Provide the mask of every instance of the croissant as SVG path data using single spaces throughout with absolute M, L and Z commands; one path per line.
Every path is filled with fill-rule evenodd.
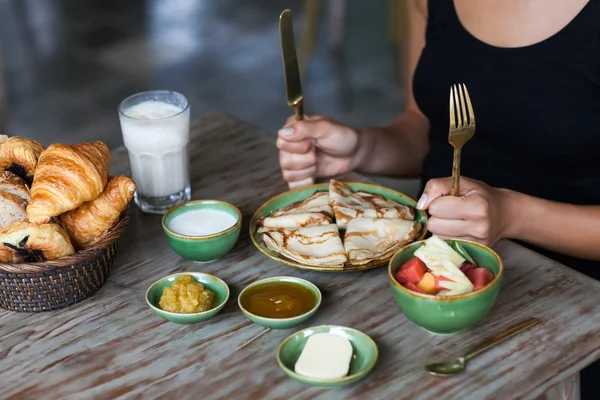
M 9 138 L 5 135 L 0 135 L 0 169 L 10 171 L 24 179 L 29 183 L 32 181 L 38 160 L 40 155 L 44 149 L 42 145 L 36 141 L 31 139 L 25 139 L 18 137 L 11 137 Z
M 59 226 L 55 224 L 46 224 L 38 225 L 28 222 L 15 222 L 0 231 L 0 262 L 13 263 L 18 263 L 41 262 L 60 258 L 74 253 L 75 251 L 66 232 Z
M 95 199 L 103 190 L 107 182 L 110 154 L 106 145 L 100 141 L 80 143 L 72 146 L 59 144 L 51 144 L 40 156 L 31 188 L 31 199 L 27 208 L 27 213 L 30 221 L 37 224 L 46 223 L 53 217 L 76 208 L 85 202 Z
M 120 215 L 126 208 L 133 196 L 136 189 L 136 184 L 128 177 L 124 176 L 110 177 L 106 187 L 99 197 L 83 204 L 76 209 L 65 213 L 60 216 L 61 222 L 71 239 L 77 249 L 83 249 L 91 247 L 99 241 L 104 238 L 107 232 L 117 221 Z
M 0 191 L 4 191 L 12 194 L 17 196 L 23 200 L 27 202 L 30 200 L 30 192 L 27 186 L 25 181 L 20 177 L 13 173 L 9 171 L 0 171 Z

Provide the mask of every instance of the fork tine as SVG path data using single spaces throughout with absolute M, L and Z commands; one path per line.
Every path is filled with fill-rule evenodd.
M 462 122 L 463 122 L 461 126 L 465 126 L 468 125 L 467 114 L 465 103 L 465 99 L 463 87 L 464 87 L 464 84 L 459 84 L 458 87 L 458 96 L 460 101 L 462 116 Z
M 475 125 L 475 117 L 469 93 L 465 84 L 464 83 L 462 84 L 468 110 L 469 118 L 469 125 Z
M 455 116 L 455 109 L 454 92 L 454 88 L 455 87 L 451 86 L 449 107 L 450 115 L 450 130 L 454 130 L 456 129 Z
M 458 85 L 454 84 L 453 87 L 455 110 L 455 111 L 457 118 L 457 127 L 459 128 L 463 126 L 463 122 L 460 107 L 460 101 Z

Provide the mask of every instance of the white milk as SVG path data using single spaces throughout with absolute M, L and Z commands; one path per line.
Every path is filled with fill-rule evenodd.
M 174 217 L 168 224 L 169 229 L 179 234 L 189 236 L 205 236 L 221 232 L 233 226 L 237 222 L 237 218 L 224 211 L 213 209 L 198 209 L 184 212 Z
M 182 191 L 189 185 L 189 154 L 188 150 L 189 134 L 189 107 L 185 110 L 175 105 L 153 100 L 148 100 L 124 109 L 120 118 L 124 142 L 129 154 L 133 178 L 136 183 L 138 193 L 143 196 L 154 197 L 165 197 Z

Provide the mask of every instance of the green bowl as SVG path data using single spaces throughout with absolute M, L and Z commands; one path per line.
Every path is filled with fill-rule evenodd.
M 238 208 L 228 203 L 217 200 L 194 200 L 171 208 L 162 218 L 162 226 L 169 244 L 174 251 L 183 258 L 200 262 L 206 262 L 213 261 L 225 255 L 235 246 L 240 234 L 242 218 L 242 214 Z M 190 236 L 177 233 L 171 230 L 168 226 L 171 220 L 176 216 L 191 210 L 196 210 L 199 209 L 212 209 L 224 211 L 237 218 L 237 222 L 229 228 L 223 231 L 213 234 L 201 236 Z
M 249 226 L 250 236 L 253 243 L 259 250 L 268 257 L 282 263 L 299 269 L 326 272 L 345 272 L 365 270 L 382 266 L 387 264 L 388 260 L 375 261 L 362 265 L 352 265 L 348 264 L 342 269 L 324 267 L 306 264 L 292 260 L 276 252 L 269 249 L 262 240 L 262 236 L 258 231 L 258 221 L 262 218 L 267 216 L 274 211 L 306 199 L 318 191 L 328 191 L 330 183 L 321 183 L 291 190 L 276 196 L 272 198 L 262 205 L 254 214 L 251 219 Z M 380 195 L 386 199 L 395 201 L 400 204 L 414 208 L 415 212 L 415 220 L 423 224 L 423 228 L 417 240 L 426 239 L 428 231 L 426 227 L 428 218 L 426 212 L 421 210 L 416 209 L 417 203 L 415 200 L 404 194 L 382 186 L 367 183 L 349 182 L 344 182 L 353 192 L 362 191 Z
M 494 280 L 484 288 L 477 291 L 462 295 L 450 296 L 438 296 L 419 293 L 408 289 L 401 285 L 394 277 L 395 273 L 403 263 L 412 258 L 415 251 L 422 246 L 424 241 L 415 242 L 404 247 L 395 254 L 389 262 L 388 275 L 393 296 L 398 306 L 408 319 L 434 334 L 452 334 L 457 333 L 475 324 L 486 316 L 494 304 L 500 289 L 503 272 L 503 263 L 498 254 L 488 247 L 475 242 L 456 239 L 446 239 L 445 242 L 457 241 L 475 261 L 478 265 L 486 268 L 494 272 L 495 276 Z
M 230 292 L 227 284 L 222 280 L 212 275 L 198 272 L 185 272 L 170 275 L 159 280 L 152 284 L 146 293 L 146 301 L 149 306 L 157 315 L 174 323 L 183 324 L 189 324 L 202 322 L 209 319 L 218 313 L 225 305 L 229 298 Z M 191 275 L 197 282 L 201 283 L 207 288 L 215 293 L 214 307 L 210 310 L 198 313 L 184 314 L 170 312 L 162 310 L 157 307 L 165 287 L 170 287 L 172 282 L 184 275 Z
M 317 286 L 306 280 L 300 278 L 284 276 L 268 278 L 254 282 L 242 290 L 238 297 L 238 305 L 245 316 L 255 323 L 272 329 L 287 329 L 298 325 L 310 319 L 317 311 L 321 305 L 322 297 L 321 293 Z M 316 304 L 310 311 L 298 316 L 290 318 L 270 318 L 264 317 L 251 313 L 242 306 L 241 300 L 242 296 L 248 289 L 259 285 L 274 282 L 292 282 L 298 284 L 311 291 L 316 297 Z
M 365 377 L 372 370 L 376 363 L 378 358 L 378 349 L 374 341 L 367 335 L 355 329 L 338 326 L 319 326 L 305 329 L 295 333 L 285 339 L 280 346 L 277 352 L 277 360 L 280 367 L 291 378 L 297 381 L 311 386 L 330 387 L 336 387 L 349 384 L 357 381 Z M 298 374 L 294 371 L 294 367 L 309 337 L 317 333 L 329 333 L 341 336 L 349 340 L 353 349 L 353 354 L 348 375 L 339 379 L 329 380 L 319 380 L 303 376 Z

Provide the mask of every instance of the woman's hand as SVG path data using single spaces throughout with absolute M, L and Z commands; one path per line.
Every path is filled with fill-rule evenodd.
M 476 241 L 490 246 L 500 239 L 505 238 L 508 231 L 511 220 L 506 192 L 501 189 L 493 188 L 479 181 L 460 177 L 460 196 L 450 196 L 452 178 L 448 178 L 432 179 L 427 183 L 422 196 L 419 200 L 417 208 L 429 211 L 430 216 L 427 226 L 430 232 L 442 237 L 448 237 L 459 238 Z
M 314 183 L 314 177 L 320 177 L 331 176 L 350 171 L 354 166 L 353 160 L 359 145 L 358 135 L 356 131 L 324 116 L 307 116 L 301 121 L 296 121 L 294 115 L 287 119 L 286 125 L 278 132 L 277 146 L 280 151 L 280 161 L 283 177 L 289 184 L 290 188 L 305 186 Z

